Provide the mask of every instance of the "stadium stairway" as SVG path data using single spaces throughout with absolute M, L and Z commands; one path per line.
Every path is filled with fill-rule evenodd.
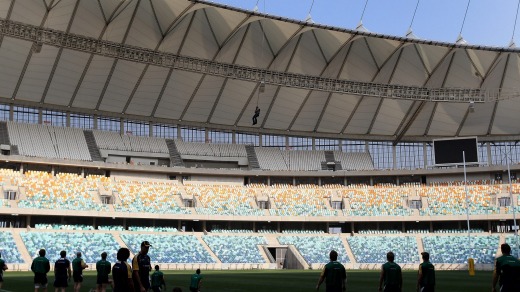
M 167 139 L 166 138 L 166 142 L 168 149 L 170 157 L 170 166 L 184 167 L 185 166 L 183 162 L 182 158 L 178 150 L 174 141 L 175 140 Z
M 272 262 L 270 258 L 267 256 L 266 251 L 263 247 L 265 246 L 263 245 L 257 245 L 258 251 L 259 249 L 259 254 L 261 255 L 265 262 L 266 263 L 270 263 Z
M 249 168 L 253 170 L 259 170 L 260 168 L 260 167 L 256 153 L 254 149 L 254 146 L 250 145 L 246 145 L 245 147 L 249 164 Z
M 92 161 L 99 161 L 103 162 L 104 161 L 97 146 L 94 136 L 93 132 L 91 131 L 84 130 L 83 132 L 87 145 Z
M 133 258 L 134 255 L 131 250 L 121 238 L 120 236 L 120 232 L 119 231 L 111 230 L 112 231 L 108 231 L 108 233 L 112 234 L 112 235 L 114 239 L 120 246 L 121 247 L 129 248 L 131 254 L 130 258 Z M 106 230 L 105 232 L 107 232 Z
M 503 234 L 503 233 L 499 235 L 499 243 L 496 253 L 496 255 L 502 254 L 500 247 L 502 244 L 506 243 L 506 234 Z
M 17 145 L 11 145 L 11 155 L 20 155 L 19 150 Z
M 17 199 L 20 200 L 24 200 L 28 197 L 26 197 L 25 187 L 21 186 L 18 187 Z
M 345 236 L 340 236 L 340 239 L 343 244 L 344 247 L 346 251 L 351 263 L 356 264 L 357 262 L 351 249 L 350 246 L 347 241 Z
M 30 264 L 32 261 L 32 257 L 26 247 L 20 235 L 20 231 L 23 229 L 14 228 L 11 228 L 10 231 L 12 232 L 13 238 L 16 244 L 16 246 L 26 264 Z
M 336 160 L 334 156 L 334 152 L 332 151 L 324 151 L 324 153 L 326 161 L 323 163 L 322 164 L 322 170 L 328 170 L 328 164 L 329 162 L 333 162 L 334 164 L 334 168 L 336 171 L 341 170 L 342 170 L 341 162 Z
M 421 236 L 416 236 L 417 246 L 417 248 L 419 252 L 419 258 L 421 258 L 421 257 L 420 253 L 424 251 L 424 247 L 423 243 L 422 238 Z
M 180 195 L 176 194 L 172 197 L 176 205 L 180 207 L 184 207 L 184 204 L 182 200 Z M 185 192 L 184 188 L 180 188 L 180 192 Z
M 18 201 L 12 200 L 9 201 L 9 206 L 12 208 L 18 208 Z
M 0 145 L 11 145 L 9 138 L 8 130 L 6 122 L 0 122 Z
M 286 259 L 284 263 L 284 269 L 286 266 L 288 261 L 293 263 L 291 267 L 288 267 L 292 269 L 296 268 L 295 263 L 299 264 L 299 269 L 302 269 L 307 270 L 311 268 L 311 266 L 305 259 L 299 251 L 294 245 L 287 245 L 288 249 L 286 255 Z
M 266 239 L 267 245 L 270 246 L 280 246 L 280 244 L 277 238 L 280 235 L 278 234 L 271 234 L 265 233 L 267 234 L 262 234 Z
M 194 235 L 203 247 L 211 256 L 215 261 L 216 263 L 221 264 L 222 264 L 221 260 L 216 255 L 209 247 L 206 243 L 202 238 L 202 237 L 204 233 L 199 232 L 195 232 Z
M 95 190 L 96 191 L 90 191 L 88 192 L 91 197 L 92 197 L 93 201 L 97 204 L 101 204 L 100 194 L 99 191 Z

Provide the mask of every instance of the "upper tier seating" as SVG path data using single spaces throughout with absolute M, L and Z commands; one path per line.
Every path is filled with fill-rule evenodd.
M 120 235 L 122 239 L 134 254 L 139 253 L 141 241 L 148 241 L 153 245 L 148 254 L 154 263 L 213 263 L 215 262 L 209 253 L 204 248 L 194 235 L 168 235 L 146 234 L 126 234 L 124 233 Z
M 11 186 L 17 186 L 19 183 L 22 177 L 22 175 L 19 171 L 15 171 L 11 169 L 6 169 L 0 168 L 0 186 L 10 185 Z
M 154 227 L 135 226 L 129 226 L 128 229 L 130 231 L 136 231 L 155 232 L 178 232 L 178 229 L 173 227 L 158 227 L 160 226 Z
M 349 152 L 333 151 L 335 160 L 341 162 L 342 169 L 345 170 L 359 171 L 368 170 L 373 170 L 375 169 L 372 158 L 369 152 Z
M 84 180 L 80 175 L 63 173 L 59 174 L 54 177 L 49 173 L 34 171 L 28 171 L 20 183 L 21 186 L 25 187 L 26 200 L 19 200 L 18 207 L 25 208 L 52 209 L 81 210 L 109 211 L 107 206 L 97 203 L 95 197 L 99 186 L 105 178 L 95 177 L 90 177 Z
M 88 176 L 84 178 L 78 174 L 60 173 L 54 176 L 46 172 L 28 171 L 22 176 L 20 172 L 0 168 L 0 185 L 9 190 L 14 189 L 22 199 L 18 201 L 18 208 L 29 208 L 52 209 L 87 211 L 109 211 L 109 206 L 100 202 L 100 192 L 115 195 L 113 207 L 116 212 L 143 212 L 161 214 L 188 214 L 195 212 L 200 215 L 253 216 L 263 216 L 267 214 L 277 216 L 409 216 L 418 212 L 421 216 L 466 215 L 465 201 L 466 193 L 463 186 L 457 184 L 429 186 L 415 185 L 397 186 L 389 184 L 373 186 L 359 185 L 342 186 L 332 185 L 321 187 L 314 185 L 275 185 L 271 186 L 259 185 L 181 185 L 169 180 L 160 181 L 116 180 L 102 176 Z M 495 184 L 491 185 L 474 182 L 468 189 L 470 204 L 470 214 L 500 214 L 501 208 L 496 205 L 496 194 L 501 193 L 506 186 Z M 427 202 L 422 209 L 416 210 L 407 207 L 408 199 L 418 197 Z M 197 204 L 195 209 L 182 206 L 181 193 L 193 196 Z M 258 209 L 256 201 L 258 196 L 268 199 L 270 210 Z M 343 209 L 333 209 L 330 204 L 331 197 L 343 201 Z M 11 202 L 0 199 L 0 206 L 9 207 Z M 511 212 L 512 208 L 502 208 L 505 213 Z M 519 183 L 512 186 L 518 188 Z
M 210 232 L 213 233 L 225 233 L 229 234 L 246 233 L 254 233 L 254 231 L 253 230 L 245 229 L 224 229 L 212 228 Z
M 0 231 L 0 249 L 1 257 L 7 264 L 24 263 L 24 261 L 19 251 L 18 250 L 12 234 L 11 232 L 4 231 Z
M 56 127 L 38 124 L 28 124 L 9 122 L 7 124 L 11 145 L 17 145 L 21 155 L 35 157 L 56 158 L 92 161 L 82 129 Z
M 161 182 L 129 181 L 125 180 L 121 180 L 113 183 L 108 187 L 113 191 L 116 192 L 119 197 L 120 203 L 114 205 L 114 210 L 122 212 L 142 212 L 168 214 L 188 214 L 191 212 L 187 208 L 179 207 L 175 202 L 174 196 L 176 196 L 179 192 L 178 188 L 169 181 Z
M 478 263 L 490 264 L 494 262 L 495 256 L 499 242 L 499 236 L 470 236 L 470 243 L 468 243 L 468 236 L 424 236 L 423 241 L 424 249 L 430 253 L 430 261 L 433 263 L 466 263 L 468 258 L 473 258 L 477 264 Z
M 323 234 L 326 233 L 322 230 L 297 230 L 287 229 L 282 231 L 282 234 Z
M 328 195 L 326 190 L 314 188 L 296 188 L 285 185 L 280 185 L 267 190 L 272 201 L 275 205 L 276 209 L 269 209 L 271 215 L 282 216 L 333 216 L 337 215 L 337 210 L 328 209 L 324 201 L 325 197 Z
M 197 206 L 196 210 L 198 214 L 209 215 L 223 215 L 246 216 L 264 216 L 263 210 L 257 208 L 253 208 L 252 204 L 255 198 L 256 192 L 252 189 L 236 186 L 186 186 L 186 192 L 198 198 L 202 206 Z
M 245 145 L 239 144 L 223 144 L 203 143 L 199 143 L 185 142 L 179 139 L 175 139 L 175 143 L 178 150 L 181 155 L 207 156 L 218 157 L 247 157 Z
M 363 234 L 400 234 L 403 232 L 400 230 L 380 230 L 366 229 L 364 230 L 360 230 L 356 233 Z
M 96 228 L 99 230 L 114 231 L 123 231 L 126 229 L 122 226 L 118 225 L 100 225 Z
M 344 210 L 346 215 L 361 216 L 408 216 L 412 214 L 412 210 L 405 207 L 404 204 L 404 199 L 413 192 L 409 188 L 391 187 L 373 187 L 351 186 L 351 189 L 341 189 L 337 192 L 340 194 L 350 202 L 350 210 Z
M 277 148 L 255 147 L 255 151 L 258 161 L 260 168 L 266 170 L 288 170 L 288 166 L 286 163 L 281 151 Z
M 421 197 L 427 197 L 428 203 L 428 208 L 420 211 L 422 215 L 462 215 L 466 214 L 466 191 L 464 186 L 438 186 L 417 189 Z M 474 184 L 467 187 L 470 204 L 469 213 L 472 214 L 496 214 L 500 212 L 499 207 L 495 206 L 491 194 L 494 193 L 500 193 L 500 185 L 482 185 Z
M 321 163 L 326 161 L 324 151 L 298 150 L 281 150 L 277 148 L 255 147 L 255 150 L 261 169 L 272 170 L 282 170 L 305 171 L 316 171 L 321 170 Z
M 308 264 L 319 263 L 321 264 L 330 262 L 329 255 L 330 251 L 334 250 L 338 252 L 338 260 L 342 263 L 348 263 L 350 262 L 345 249 L 339 237 L 325 236 L 280 236 L 278 239 L 279 243 L 283 245 L 294 245 L 298 250 Z
M 69 259 L 75 258 L 77 251 L 82 252 L 82 257 L 86 263 L 96 263 L 101 257 L 101 252 L 106 252 L 108 256 L 106 259 L 114 264 L 117 252 L 120 247 L 111 234 L 107 233 L 92 233 L 70 232 L 30 232 L 21 232 L 20 235 L 29 253 L 33 258 L 38 255 L 38 251 L 43 247 L 46 251 L 46 256 L 52 263 L 58 259 L 60 251 L 65 250 Z
M 146 137 L 127 135 L 123 135 L 113 132 L 99 131 L 95 130 L 93 133 L 97 145 L 100 149 L 113 150 L 137 152 L 161 153 L 168 154 L 169 152 L 165 139 L 153 137 Z
M 382 263 L 386 262 L 386 254 L 390 251 L 394 252 L 395 256 L 395 261 L 400 264 L 403 263 L 420 263 L 417 242 L 415 236 L 355 236 L 346 238 L 356 259 L 357 263 Z
M 265 261 L 261 255 L 257 246 L 261 244 L 267 244 L 266 239 L 262 236 L 202 236 L 203 239 L 215 254 L 220 259 L 222 263 L 265 263 Z
M 78 225 L 58 224 L 35 224 L 35 229 L 54 230 L 94 230 L 94 227 L 90 225 Z

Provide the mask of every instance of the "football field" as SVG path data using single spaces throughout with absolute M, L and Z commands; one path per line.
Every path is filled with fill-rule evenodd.
M 316 270 L 243 270 L 238 271 L 201 271 L 204 278 L 202 292 L 229 292 L 236 291 L 259 292 L 314 291 L 320 272 Z M 491 287 L 492 271 L 477 271 L 475 277 L 470 277 L 467 271 L 437 271 L 437 292 L 477 292 L 484 291 L 489 292 Z M 347 274 L 347 291 L 356 292 L 377 291 L 379 277 L 379 273 L 375 271 L 367 271 L 349 270 Z M 32 272 L 10 272 L 4 274 L 4 291 L 15 291 L 19 292 L 34 291 L 32 283 Z M 183 292 L 188 291 L 190 276 L 194 271 L 164 271 L 167 285 L 166 291 L 172 291 L 173 286 L 181 287 Z M 403 271 L 404 291 L 415 291 L 417 271 Z M 84 283 L 81 291 L 88 291 L 95 287 L 95 273 L 90 271 L 85 273 Z M 49 275 L 49 291 L 54 291 L 52 284 L 54 278 L 51 271 Z M 66 291 L 72 291 L 72 281 Z M 324 283 L 319 291 L 325 291 Z

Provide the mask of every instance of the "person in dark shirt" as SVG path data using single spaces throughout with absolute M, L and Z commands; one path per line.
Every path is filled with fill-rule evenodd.
M 149 249 L 151 245 L 148 241 L 143 241 L 141 244 L 141 248 L 139 254 L 135 255 L 132 261 L 132 265 L 134 286 L 137 291 L 141 292 L 145 292 L 149 290 L 151 286 L 149 278 L 149 274 L 152 269 L 151 266 L 151 260 L 148 254 Z
M 495 269 L 493 273 L 492 291 L 495 292 L 497 283 L 499 282 L 500 292 L 507 292 L 520 291 L 520 261 L 515 257 L 511 255 L 511 247 L 507 243 L 503 243 L 501 247 L 502 256 L 498 257 L 495 262 Z
M 39 291 L 40 288 L 45 292 L 47 291 L 47 286 L 48 282 L 47 278 L 47 274 L 50 270 L 50 265 L 49 260 L 45 257 L 46 253 L 45 249 L 39 249 L 39 256 L 34 259 L 31 265 L 31 270 L 34 274 L 35 292 Z
M 66 257 L 66 251 L 60 251 L 60 257 L 55 263 L 54 271 L 55 277 L 54 286 L 56 292 L 60 290 L 64 292 L 68 286 L 68 281 L 70 281 L 72 272 L 71 271 L 71 265 L 70 261 Z
M 151 287 L 154 292 L 158 292 L 162 291 L 162 286 L 165 290 L 166 288 L 166 284 L 164 278 L 164 274 L 158 269 L 160 269 L 159 265 L 155 265 L 155 271 L 151 276 Z
M 402 292 L 402 274 L 401 267 L 397 264 L 394 261 L 395 256 L 393 252 L 387 252 L 387 262 L 381 266 L 380 280 L 379 283 L 379 291 L 390 292 Z
M 346 291 L 346 271 L 343 265 L 337 261 L 338 253 L 334 250 L 332 250 L 329 255 L 330 261 L 328 264 L 326 264 L 320 276 L 319 282 L 316 287 L 316 290 L 319 290 L 320 285 L 326 280 L 326 292 L 337 292 Z
M 96 263 L 97 279 L 97 292 L 104 292 L 106 291 L 106 287 L 109 282 L 109 275 L 111 272 L 111 263 L 105 259 L 107 259 L 107 254 L 108 253 L 104 252 L 101 255 L 101 260 Z
M 130 251 L 126 248 L 120 248 L 117 253 L 117 261 L 112 268 L 113 286 L 114 284 L 113 291 L 116 292 L 134 292 L 134 285 L 132 279 L 132 269 L 127 262 L 130 255 Z
M 421 255 L 422 255 L 423 263 L 420 264 L 418 274 L 418 280 L 417 287 L 418 291 L 423 292 L 434 292 L 435 288 L 435 269 L 433 264 L 429 260 L 429 252 L 422 252 Z
M 81 284 L 83 281 L 83 276 L 82 271 L 86 268 L 88 267 L 81 257 L 82 256 L 81 252 L 77 252 L 76 257 L 72 262 L 73 273 L 74 287 L 74 292 L 79 292 L 81 288 Z
M 203 276 L 199 274 L 201 273 L 200 269 L 197 269 L 195 274 L 192 275 L 190 281 L 190 286 L 189 288 L 191 292 L 199 292 L 202 286 L 202 282 Z
M 3 282 L 3 272 L 8 269 L 7 265 L 6 265 L 4 260 L 1 257 L 1 253 L 0 256 L 0 289 L 2 288 Z

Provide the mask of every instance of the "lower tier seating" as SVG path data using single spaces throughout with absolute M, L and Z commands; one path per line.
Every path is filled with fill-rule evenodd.
M 356 236 L 352 237 L 348 237 L 347 239 L 357 263 L 382 263 L 386 262 L 386 254 L 390 251 L 394 252 L 395 256 L 395 261 L 398 263 L 419 263 L 419 253 L 416 238 L 413 236 Z
M 14 240 L 11 232 L 7 232 L 4 231 L 0 232 L 0 246 L 1 258 L 7 263 L 24 263 L 24 260 L 23 260 L 21 255 L 17 248 L 16 244 Z
M 44 248 L 47 252 L 46 257 L 52 262 L 56 261 L 59 257 L 60 251 L 65 250 L 69 259 L 75 258 L 76 252 L 82 252 L 84 261 L 88 263 L 94 263 L 98 261 L 102 252 L 106 252 L 108 256 L 107 260 L 115 263 L 117 251 L 120 247 L 111 234 L 107 233 L 93 233 L 71 232 L 21 232 L 20 235 L 29 253 L 33 258 L 37 256 L 40 249 Z
M 430 259 L 432 263 L 466 263 L 468 258 L 473 258 L 476 263 L 481 263 L 488 264 L 493 263 L 499 243 L 499 236 L 471 236 L 469 240 L 467 236 L 425 236 L 423 240 L 424 249 L 430 253 Z
M 203 239 L 210 248 L 221 261 L 223 263 L 265 263 L 265 261 L 262 257 L 256 245 L 267 244 L 266 239 L 262 236 L 204 236 Z
M 331 236 L 280 236 L 278 239 L 279 243 L 283 245 L 294 245 L 309 264 L 318 263 L 327 263 L 330 261 L 329 254 L 331 250 L 336 250 L 338 253 L 338 260 L 342 263 L 349 263 L 350 261 L 340 238 Z
M 141 241 L 149 241 L 152 245 L 149 254 L 152 262 L 163 263 L 213 263 L 215 262 L 208 251 L 207 252 L 194 235 L 167 235 L 145 234 L 132 234 L 122 233 L 121 238 L 134 254 L 139 253 Z

